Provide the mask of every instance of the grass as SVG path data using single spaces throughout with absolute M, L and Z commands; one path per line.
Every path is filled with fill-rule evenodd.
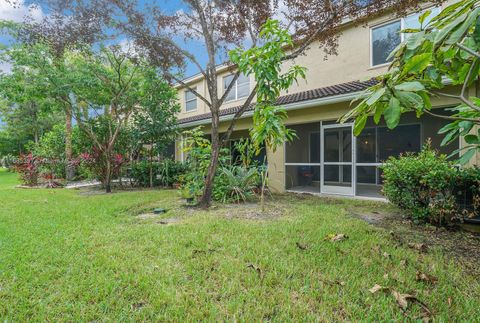
M 163 320 L 171 321 L 200 320 L 263 320 L 286 321 L 327 320 L 389 320 L 420 319 L 422 308 L 414 304 L 403 314 L 391 293 L 382 291 L 372 294 L 368 290 L 377 283 L 397 291 L 414 295 L 428 306 L 436 320 L 480 320 L 479 296 L 480 292 L 479 281 L 435 248 L 424 254 L 397 243 L 389 233 L 348 215 L 349 208 L 358 206 L 371 209 L 385 209 L 385 204 L 347 200 L 328 200 L 312 198 L 277 197 L 270 207 L 285 207 L 285 215 L 278 218 L 260 219 L 229 218 L 225 214 L 241 214 L 243 206 L 235 207 L 219 206 L 208 212 L 180 208 L 176 192 L 152 190 L 116 193 L 111 195 L 83 195 L 71 190 L 23 190 L 14 188 L 17 182 L 14 174 L 0 171 L 0 318 L 4 321 L 46 320 L 50 321 Z M 179 217 L 181 222 L 170 225 L 158 225 L 158 219 L 141 220 L 134 216 L 156 205 L 171 209 L 163 218 Z M 417 271 L 426 272 L 438 278 L 438 283 L 434 285 L 414 280 Z M 324 237 L 332 233 L 345 233 L 350 238 L 341 242 L 324 241 Z M 297 241 L 305 250 L 298 248 Z

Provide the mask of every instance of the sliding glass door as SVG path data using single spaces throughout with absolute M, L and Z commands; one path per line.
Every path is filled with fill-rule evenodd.
M 354 173 L 353 162 L 354 142 L 352 134 L 352 124 L 344 125 L 333 124 L 331 125 L 323 125 L 322 130 L 322 193 L 331 194 L 354 195 Z

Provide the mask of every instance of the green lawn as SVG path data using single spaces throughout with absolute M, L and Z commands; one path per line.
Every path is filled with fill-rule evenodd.
M 283 321 L 316 320 L 396 320 L 421 318 L 422 309 L 415 304 L 403 314 L 390 292 L 382 291 L 372 294 L 368 290 L 377 283 L 396 291 L 414 295 L 428 306 L 436 320 L 480 320 L 480 290 L 478 278 L 468 274 L 455 262 L 447 260 L 439 250 L 434 249 L 425 254 L 398 244 L 388 232 L 348 216 L 346 209 L 355 206 L 384 209 L 387 205 L 347 200 L 337 202 L 313 198 L 276 197 L 270 208 L 286 208 L 286 215 L 279 218 L 257 219 L 231 218 L 225 214 L 239 215 L 240 208 L 218 206 L 208 213 L 181 208 L 175 191 L 145 191 L 116 193 L 111 195 L 82 195 L 79 191 L 15 189 L 16 175 L 0 171 L 0 320 L 6 321 L 45 320 L 53 321 L 156 320 L 180 321 L 191 320 L 266 320 Z M 141 211 L 155 206 L 162 206 L 170 209 L 165 218 L 180 217 L 181 222 L 170 225 L 159 224 L 159 219 L 140 220 L 137 216 Z M 439 278 L 436 285 L 414 280 L 417 270 Z M 350 238 L 340 242 L 325 241 L 323 237 L 332 233 L 344 233 Z

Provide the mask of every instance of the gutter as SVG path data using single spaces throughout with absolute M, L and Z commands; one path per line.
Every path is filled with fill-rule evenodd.
M 355 92 L 333 96 L 321 98 L 305 101 L 283 105 L 286 111 L 291 111 L 308 108 L 331 104 L 339 103 L 353 100 L 360 94 L 364 91 Z M 206 119 L 198 120 L 186 123 L 180 124 L 178 128 L 187 128 L 211 123 L 211 117 Z M 235 113 L 223 116 L 220 117 L 220 122 L 233 120 L 234 114 Z M 254 114 L 252 110 L 244 112 L 240 118 L 241 119 L 250 117 Z

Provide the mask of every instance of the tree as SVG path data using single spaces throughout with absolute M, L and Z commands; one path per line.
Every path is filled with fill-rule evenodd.
M 4 74 L 0 75 L 0 116 L 5 123 L 4 131 L 9 133 L 10 140 L 16 141 L 17 152 L 22 152 L 26 143 L 32 141 L 37 144 L 41 136 L 52 128 L 52 126 L 60 121 L 61 115 L 55 106 L 55 102 L 44 96 L 43 89 L 36 81 L 38 75 L 35 70 L 29 69 L 22 66 L 14 65 L 10 74 Z
M 0 21 L 0 27 L 19 42 L 20 47 L 27 48 L 33 52 L 37 50 L 40 44 L 43 56 L 31 55 L 30 63 L 33 67 L 42 71 L 47 92 L 64 110 L 66 134 L 65 153 L 67 159 L 66 172 L 68 181 L 73 179 L 75 171 L 72 166 L 72 104 L 66 84 L 62 79 L 66 74 L 65 61 L 65 53 L 70 50 L 93 44 L 103 36 L 101 20 L 95 10 L 83 10 L 82 6 L 76 5 L 74 1 L 36 1 L 36 5 L 43 6 L 49 12 L 40 19 L 27 15 L 21 24 Z M 7 0 L 13 7 L 24 1 Z
M 205 188 L 200 204 L 207 207 L 210 203 L 215 176 L 221 147 L 228 141 L 237 121 L 252 103 L 256 93 L 255 87 L 232 119 L 226 132 L 221 136 L 219 131 L 220 119 L 220 109 L 240 75 L 234 65 L 227 63 L 228 68 L 235 76 L 224 92 L 218 84 L 217 66 L 226 61 L 228 51 L 236 47 L 245 48 L 253 48 L 260 45 L 258 37 L 261 27 L 269 18 L 277 16 L 282 18 L 284 25 L 293 35 L 294 46 L 284 60 L 292 60 L 302 54 L 314 43 L 323 48 L 327 55 L 336 53 L 338 35 L 346 17 L 353 23 L 361 23 L 373 17 L 393 10 L 397 14 L 405 14 L 408 9 L 417 5 L 421 1 L 408 0 L 335 1 L 303 0 L 283 0 L 281 7 L 278 1 L 236 0 L 181 0 L 182 9 L 172 14 L 162 10 L 162 4 L 157 1 L 144 1 L 143 7 L 135 0 L 92 0 L 87 3 L 80 1 L 83 5 L 82 12 L 90 9 L 103 16 L 108 26 L 114 25 L 148 55 L 150 61 L 156 65 L 168 79 L 172 80 L 189 90 L 210 108 L 212 123 L 211 133 L 212 143 L 212 156 L 205 182 Z M 205 80 L 209 92 L 205 95 L 201 94 L 182 80 L 182 72 L 187 63 L 196 67 Z M 187 49 L 185 44 L 202 44 L 203 49 L 196 52 Z M 201 59 L 205 52 L 207 57 L 205 62 Z M 442 3 L 437 0 L 433 2 Z
M 67 58 L 70 82 L 72 86 L 73 100 L 73 113 L 79 127 L 92 141 L 93 151 L 88 160 L 97 164 L 94 165 L 102 179 L 107 193 L 111 193 L 111 184 L 112 178 L 115 174 L 118 163 L 123 157 L 116 154 L 118 139 L 127 128 L 132 115 L 136 111 L 144 104 L 151 108 L 152 104 L 159 103 L 158 98 L 162 98 L 166 94 L 155 93 L 161 91 L 171 91 L 168 87 L 159 88 L 154 85 L 163 84 L 163 80 L 152 69 L 147 63 L 140 59 L 132 57 L 117 47 L 104 47 L 98 53 L 86 52 L 80 52 L 70 53 Z M 167 110 L 165 114 L 173 113 L 173 111 Z M 163 104 L 160 108 L 167 108 Z M 95 160 L 91 160 L 93 155 Z
M 402 31 L 409 34 L 407 41 L 399 45 L 390 55 L 393 59 L 388 73 L 381 77 L 378 84 L 371 87 L 362 94 L 360 103 L 340 120 L 345 121 L 355 118 L 354 132 L 357 136 L 364 127 L 368 117 L 372 115 L 377 125 L 383 115 L 388 127 L 392 129 L 398 125 L 402 112 L 415 111 L 418 118 L 425 114 L 452 121 L 438 131 L 445 135 L 442 145 L 446 145 L 462 136 L 468 145 L 454 152 L 452 156 L 462 152 L 459 162 L 465 165 L 480 149 L 480 132 L 474 127 L 480 125 L 480 97 L 468 95 L 468 89 L 479 81 L 480 61 L 480 8 L 477 0 L 462 0 L 447 7 L 424 27 L 424 23 L 430 12 L 426 11 L 419 19 L 422 28 Z M 454 98 L 459 104 L 450 110 L 454 112 L 453 115 L 442 115 L 432 111 L 431 96 Z M 448 85 L 449 81 L 460 88 L 459 93 L 453 94 L 443 91 Z
M 176 130 L 176 114 L 180 109 L 178 103 L 177 94 L 175 90 L 169 86 L 169 84 L 159 77 L 154 69 L 148 69 L 145 74 L 144 89 L 147 95 L 143 96 L 139 105 L 139 109 L 133 114 L 133 120 L 137 142 L 148 145 L 150 176 L 150 187 L 153 187 L 153 161 L 154 153 L 158 155 L 164 151 L 169 143 L 175 140 Z
M 275 105 L 281 92 L 288 89 L 300 77 L 305 78 L 305 69 L 297 65 L 290 67 L 288 71 L 282 73 L 282 63 L 286 53 L 284 49 L 293 45 L 292 39 L 287 30 L 281 28 L 279 22 L 275 20 L 268 20 L 263 27 L 259 35 L 264 45 L 244 51 L 238 49 L 230 52 L 231 61 L 238 66 L 239 70 L 247 76 L 252 74 L 255 76 L 257 101 L 255 106 L 253 118 L 253 126 L 250 133 L 258 154 L 264 146 L 274 152 L 281 145 L 293 139 L 294 133 L 286 127 L 284 121 L 288 118 L 285 109 Z M 262 175 L 261 208 L 265 211 L 264 194 L 268 173 L 266 168 Z

